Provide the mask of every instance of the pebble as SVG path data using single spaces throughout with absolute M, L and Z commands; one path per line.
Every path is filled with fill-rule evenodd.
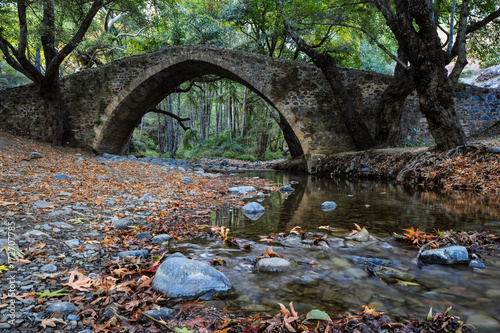
M 172 236 L 171 236 L 167 234 L 161 234 L 156 236 L 155 236 L 151 239 L 151 243 L 161 244 L 162 243 L 169 242 L 173 239 Z
M 56 266 L 53 264 L 47 264 L 43 266 L 40 269 L 41 272 L 51 273 L 55 273 L 57 270 L 57 266 Z
M 132 257 L 141 257 L 146 258 L 149 254 L 150 253 L 146 250 L 136 250 L 134 251 L 125 251 L 119 252 L 113 255 L 115 257 L 123 258 L 131 256 Z
M 29 158 L 33 160 L 34 159 L 44 158 L 42 157 L 44 156 L 40 153 L 36 152 L 31 152 L 29 156 Z
M 46 311 L 50 313 L 59 312 L 65 315 L 68 315 L 78 311 L 78 308 L 73 304 L 69 302 L 57 302 L 59 303 L 54 303 L 49 306 L 46 310 Z

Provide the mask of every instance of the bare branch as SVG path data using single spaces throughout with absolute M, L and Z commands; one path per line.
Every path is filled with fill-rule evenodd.
M 168 111 L 166 111 L 156 108 L 150 110 L 147 112 L 152 112 L 157 113 L 164 114 L 173 118 L 177 120 L 180 125 L 183 129 L 185 131 L 186 131 L 191 128 L 190 127 L 186 127 L 182 122 L 184 121 L 188 121 L 191 119 L 189 118 L 181 118 L 177 115 Z
M 135 34 L 121 33 L 116 36 L 117 37 L 135 37 L 139 36 L 139 34 L 146 28 L 142 28 Z

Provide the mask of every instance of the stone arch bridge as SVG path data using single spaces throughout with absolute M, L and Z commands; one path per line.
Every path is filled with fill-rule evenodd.
M 181 83 L 201 75 L 213 74 L 241 83 L 259 95 L 280 113 L 280 124 L 293 156 L 303 155 L 310 171 L 318 159 L 333 153 L 354 150 L 354 145 L 340 117 L 329 86 L 320 70 L 313 65 L 302 62 L 278 59 L 208 46 L 171 46 L 152 52 L 118 60 L 101 67 L 97 67 L 64 77 L 61 81 L 65 101 L 69 111 L 71 123 L 76 139 L 100 153 L 122 153 L 127 141 L 143 115 L 172 92 Z M 44 119 L 41 101 L 34 86 L 29 85 L 21 87 L 0 91 L 0 120 L 3 126 L 40 136 L 43 130 Z M 389 82 L 390 77 L 367 71 L 342 69 L 342 74 L 347 87 L 357 106 L 372 132 L 374 131 L 376 105 L 383 90 Z M 410 98 L 407 103 L 403 131 L 414 138 L 417 134 L 423 139 L 428 138 L 425 121 L 420 115 L 415 98 Z M 481 109 L 481 117 L 489 117 L 492 109 L 489 104 L 495 103 L 497 116 L 499 95 L 486 91 L 465 89 L 460 95 L 469 102 L 481 95 L 479 102 L 491 102 Z

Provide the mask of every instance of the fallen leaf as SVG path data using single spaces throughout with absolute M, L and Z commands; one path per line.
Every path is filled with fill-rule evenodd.
M 47 326 L 54 327 L 56 327 L 57 323 L 61 323 L 65 325 L 66 327 L 67 323 L 63 320 L 59 318 L 51 318 L 49 319 L 43 319 L 40 325 L 44 328 L 47 328 Z

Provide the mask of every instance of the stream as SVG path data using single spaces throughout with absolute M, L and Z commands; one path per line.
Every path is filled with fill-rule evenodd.
M 477 194 L 460 192 L 447 195 L 434 192 L 415 192 L 396 185 L 381 182 L 336 180 L 274 171 L 247 172 L 242 177 L 257 177 L 269 179 L 281 185 L 293 184 L 294 192 L 274 192 L 264 198 L 248 198 L 247 202 L 256 201 L 267 209 L 258 220 L 249 219 L 238 209 L 212 212 L 212 224 L 230 228 L 229 237 L 235 237 L 241 244 L 250 244 L 253 249 L 249 252 L 224 246 L 220 240 L 199 240 L 193 243 L 179 244 L 187 254 L 204 261 L 220 258 L 225 259 L 225 265 L 216 267 L 229 277 L 236 293 L 227 299 L 212 301 L 214 306 L 224 306 L 234 310 L 248 312 L 277 312 L 279 303 L 287 304 L 293 301 L 295 309 L 301 313 L 317 308 L 333 316 L 348 311 L 362 311 L 364 304 L 395 317 L 404 316 L 410 313 L 425 317 L 432 306 L 434 312 L 443 311 L 452 306 L 452 314 L 475 326 L 479 332 L 500 331 L 500 285 L 498 281 L 500 270 L 500 258 L 496 256 L 483 256 L 479 259 L 486 265 L 486 269 L 474 269 L 466 265 L 429 265 L 419 266 L 415 260 L 417 249 L 393 240 L 392 233 L 404 234 L 404 229 L 412 227 L 431 233 L 448 230 L 461 231 L 487 231 L 500 236 L 500 199 L 485 198 Z M 328 237 L 329 247 L 302 243 L 289 246 L 259 240 L 270 235 L 290 232 L 295 226 Z M 391 267 L 409 274 L 408 281 L 387 283 L 367 273 L 364 264 L 365 258 L 387 259 L 392 262 Z M 293 262 L 291 270 L 281 273 L 264 273 L 253 270 L 253 260 L 271 246 L 279 254 Z M 355 223 L 367 229 L 376 240 L 363 243 L 344 240 L 355 227 Z M 330 211 L 322 211 L 321 204 L 325 201 L 337 202 L 337 209 Z M 329 225 L 330 231 L 318 228 Z

